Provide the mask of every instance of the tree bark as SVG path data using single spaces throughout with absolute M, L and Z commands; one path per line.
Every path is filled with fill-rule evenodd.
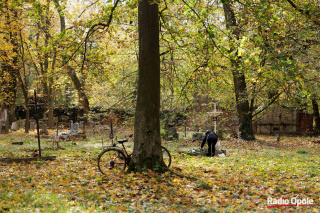
M 42 79 L 42 83 L 44 95 L 46 101 L 46 105 L 48 109 L 47 115 L 48 121 L 48 128 L 53 128 L 53 99 L 52 95 L 53 89 L 53 78 L 50 76 L 49 71 L 49 52 L 45 52 L 43 58 L 45 59 L 40 59 L 40 67 Z M 49 30 L 51 28 L 50 15 L 49 13 L 50 9 L 50 1 L 47 1 L 47 3 L 44 13 L 41 8 L 39 11 L 41 17 L 41 21 L 39 24 L 39 28 L 44 34 L 44 45 L 45 47 L 49 45 L 50 40 L 51 36 Z M 54 69 L 54 63 L 52 63 L 52 69 Z
M 67 65 L 68 73 L 68 74 L 72 81 L 78 93 L 81 105 L 83 106 L 85 113 L 86 113 L 90 110 L 89 103 L 88 99 L 85 92 L 82 87 L 82 85 L 73 68 L 72 67 Z
M 160 64 L 159 39 L 158 3 L 152 0 L 144 0 L 139 1 L 138 12 L 139 36 L 139 70 L 138 91 L 136 108 L 134 126 L 135 139 L 134 140 L 134 148 L 132 158 L 129 166 L 128 171 L 140 172 L 146 169 L 156 170 L 160 172 L 165 171 L 166 167 L 163 161 L 161 148 L 160 127 Z
M 81 82 L 76 74 L 75 70 L 71 67 L 72 66 L 67 65 L 68 75 L 72 81 L 77 91 L 79 96 L 80 102 L 84 110 L 84 113 L 86 113 L 90 110 L 89 101 L 87 96 L 82 86 Z M 59 14 L 60 22 L 60 29 L 61 33 L 64 33 L 65 31 L 65 18 L 63 10 L 60 4 L 59 0 L 54 0 L 54 2 L 56 9 Z
M 316 98 L 312 98 L 313 114 L 313 116 L 315 120 L 315 130 L 318 132 L 316 133 L 320 133 L 320 120 L 319 107 L 317 101 L 314 99 Z
M 310 10 L 304 10 L 300 8 L 291 0 L 287 0 L 287 1 L 294 9 L 299 11 L 302 14 L 312 21 L 313 23 L 319 27 L 320 27 L 320 24 L 319 17 L 316 16 L 318 15 L 314 15 Z M 317 9 L 318 9 L 315 4 L 314 8 Z M 319 12 L 318 10 L 317 12 Z
M 12 51 L 12 57 L 8 56 L 6 58 L 13 58 L 3 62 L 5 63 L 4 67 L 4 71 L 8 73 L 9 79 L 6 80 L 6 87 L 5 89 L 6 95 L 4 103 L 6 108 L 8 109 L 8 117 L 7 128 L 10 128 L 11 124 L 16 120 L 15 113 L 16 98 L 17 90 L 16 91 L 17 83 L 17 73 L 19 72 L 18 59 L 18 29 L 14 28 L 17 24 L 18 16 L 18 11 L 11 8 L 7 1 L 5 2 L 6 8 L 5 21 L 5 25 L 8 29 L 8 33 L 5 37 L 6 41 L 11 44 L 13 48 Z
M 226 28 L 231 31 L 230 41 L 231 43 L 230 55 L 230 59 L 232 67 L 232 70 L 234 85 L 236 100 L 236 104 L 237 112 L 239 120 L 239 126 L 240 138 L 246 140 L 254 140 L 255 138 L 252 125 L 252 113 L 250 109 L 248 97 L 247 88 L 244 70 L 241 65 L 241 60 L 238 55 L 238 51 L 237 47 L 233 44 L 240 40 L 240 30 L 237 24 L 234 12 L 228 0 L 222 1 L 223 5 L 226 23 Z
M 23 74 L 21 72 L 18 72 L 18 77 L 20 84 L 21 90 L 23 94 L 25 102 L 26 117 L 25 122 L 25 133 L 28 133 L 29 131 L 29 120 L 30 114 L 28 105 L 29 105 L 28 85 L 28 83 L 26 77 L 25 57 L 25 53 L 23 40 L 22 37 L 22 33 L 20 32 L 21 53 L 22 64 L 23 70 Z M 24 79 L 23 81 L 22 76 L 23 75 Z

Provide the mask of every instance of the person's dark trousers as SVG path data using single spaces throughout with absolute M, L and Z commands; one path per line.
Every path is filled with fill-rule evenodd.
M 208 156 L 214 156 L 215 154 L 215 146 L 217 142 L 217 138 L 208 138 Z

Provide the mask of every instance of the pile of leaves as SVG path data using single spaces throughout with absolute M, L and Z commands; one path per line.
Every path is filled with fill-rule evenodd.
M 44 142 L 43 147 L 45 154 L 58 156 L 56 161 L 37 161 L 30 163 L 8 164 L 0 163 L 0 212 L 49 212 L 53 211 L 62 212 L 153 212 L 246 212 L 250 211 L 271 212 L 276 209 L 268 208 L 267 199 L 272 198 L 276 199 L 283 198 L 290 199 L 294 197 L 314 199 L 314 206 L 282 207 L 278 211 L 307 212 L 320 212 L 320 146 L 310 142 L 313 138 L 293 137 L 283 137 L 280 142 L 273 142 L 271 137 L 259 136 L 258 140 L 250 142 L 236 139 L 221 141 L 222 148 L 228 150 L 228 155 L 223 158 L 210 158 L 202 156 L 192 156 L 185 154 L 179 154 L 177 150 L 183 148 L 196 149 L 199 145 L 187 140 L 164 144 L 171 152 L 173 159 L 171 171 L 161 174 L 148 171 L 142 174 L 138 173 L 126 174 L 122 172 L 111 171 L 107 176 L 103 176 L 97 169 L 97 154 L 102 150 L 100 142 L 94 138 L 86 141 L 78 141 L 76 146 L 66 142 L 61 143 L 63 150 L 50 149 L 51 144 Z M 2 158 L 9 149 L 16 149 L 16 152 L 26 152 L 36 147 L 36 142 L 32 139 L 27 139 L 25 145 L 13 148 L 8 139 L 2 138 L 0 145 Z

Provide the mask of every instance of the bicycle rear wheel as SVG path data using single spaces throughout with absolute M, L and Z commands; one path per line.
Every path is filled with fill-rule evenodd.
M 165 147 L 161 146 L 163 156 L 163 160 L 164 162 L 167 166 L 169 168 L 171 164 L 171 155 L 170 153 Z
M 117 171 L 121 172 L 125 170 L 126 166 L 126 159 L 125 155 L 121 150 L 114 148 L 109 148 L 104 150 L 99 154 L 98 159 L 98 167 L 101 173 L 105 175 L 107 175 L 111 172 L 109 171 Z

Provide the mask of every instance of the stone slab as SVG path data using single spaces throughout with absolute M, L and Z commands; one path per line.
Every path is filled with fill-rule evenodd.
M 0 162 L 9 163 L 16 163 L 27 162 L 25 163 L 38 160 L 55 160 L 56 158 L 56 156 L 45 156 L 41 157 L 37 157 L 23 158 L 0 158 Z
M 182 153 L 187 154 L 193 156 L 206 156 L 207 152 L 206 151 L 204 152 L 196 152 L 184 151 L 180 151 L 177 153 L 182 154 Z M 216 150 L 215 153 L 215 155 L 222 154 L 227 155 L 227 154 L 226 150 Z

